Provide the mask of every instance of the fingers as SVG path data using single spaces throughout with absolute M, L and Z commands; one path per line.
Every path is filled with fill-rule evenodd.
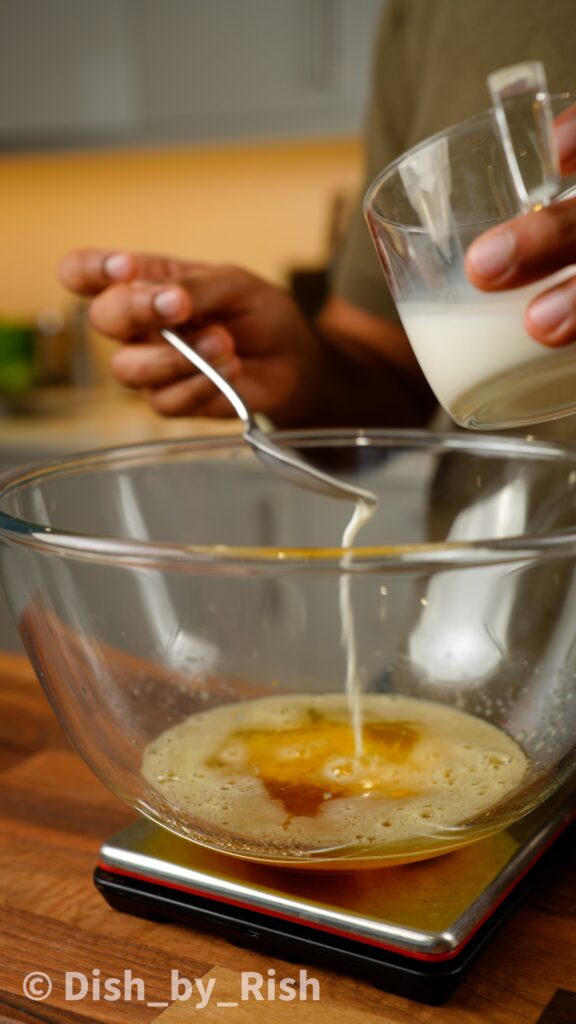
M 481 235 L 468 249 L 465 260 L 466 271 L 473 284 L 482 290 L 494 291 L 526 285 L 568 265 L 576 260 L 576 199 L 569 199 L 508 222 Z
M 568 199 L 551 205 L 539 211 L 519 217 L 485 233 L 470 246 L 465 258 L 467 276 L 476 287 L 488 292 L 523 286 L 539 280 L 576 262 L 576 199 Z M 540 294 L 530 302 L 525 312 L 524 323 L 530 335 L 543 344 L 555 346 L 576 340 L 576 278 L 567 279 Z M 565 175 L 576 171 L 576 106 L 569 109 L 555 119 L 554 128 L 562 170 Z
M 199 415 L 226 417 L 234 415 L 231 405 L 211 382 L 160 337 L 162 326 L 177 325 L 185 338 L 229 380 L 243 375 L 244 363 L 236 353 L 238 335 L 246 339 L 253 356 L 270 330 L 274 331 L 291 301 L 282 291 L 255 275 L 238 267 L 174 261 L 162 257 L 89 250 L 68 254 L 60 268 L 61 280 L 80 294 L 93 296 L 89 308 L 90 323 L 98 332 L 129 344 L 122 346 L 111 359 L 114 376 L 125 386 L 144 391 L 151 406 L 164 416 Z M 277 298 L 270 304 L 271 291 Z M 252 329 L 261 322 L 260 330 Z
M 188 360 L 165 341 L 156 341 L 152 340 L 123 346 L 116 351 L 111 361 L 111 368 L 117 380 L 125 386 L 134 389 L 150 389 L 154 390 L 167 387 L 181 380 L 196 374 L 196 370 Z M 234 342 L 227 329 L 214 325 L 206 333 L 194 334 L 187 333 L 187 340 L 203 358 L 214 365 L 223 373 L 234 355 Z
M 576 198 L 559 202 L 535 213 L 528 214 L 506 223 L 485 233 L 470 246 L 465 261 L 467 274 L 472 283 L 481 289 L 490 291 L 523 286 L 541 278 L 576 260 Z M 576 104 L 555 118 L 554 131 L 562 170 L 565 175 L 576 172 Z
M 105 251 L 88 251 L 70 251 L 61 261 L 58 268 L 58 276 L 62 284 L 68 289 L 81 295 L 93 295 L 109 285 L 114 280 L 129 280 L 131 271 L 131 261 L 128 255 L 123 258 L 121 254 Z M 120 276 L 112 277 L 115 266 Z M 110 272 L 105 268 L 108 260 L 110 265 Z
M 125 341 L 142 338 L 150 331 L 169 324 L 181 324 L 190 319 L 193 327 L 216 318 L 241 313 L 252 296 L 268 287 L 266 283 L 239 268 L 218 266 L 214 267 L 198 267 L 179 282 L 162 285 L 139 280 L 123 284 L 111 285 L 95 296 L 90 305 L 89 315 L 92 326 L 101 333 Z
M 190 295 L 184 287 L 177 285 L 166 287 L 137 281 L 129 284 L 119 284 L 108 287 L 93 299 L 89 311 L 89 318 L 93 327 L 101 333 L 117 339 L 126 341 L 145 336 L 149 331 L 167 324 L 179 324 L 189 319 L 192 313 L 192 303 Z
M 122 385 L 146 392 L 149 403 L 156 411 L 166 416 L 199 415 L 234 416 L 232 408 L 216 387 L 183 356 L 166 342 L 153 340 L 144 342 L 133 342 L 120 348 L 113 356 L 111 366 L 115 377 Z M 227 379 L 233 379 L 241 372 L 241 362 L 234 352 L 234 341 L 229 331 L 223 326 L 213 324 L 207 332 L 193 333 L 187 332 L 187 341 Z
M 576 340 L 576 278 L 572 278 L 562 284 L 539 295 L 529 305 L 525 313 L 525 325 L 530 334 L 538 341 L 551 346 L 561 345 Z
M 150 405 L 161 415 L 171 417 L 198 415 L 204 416 L 231 417 L 235 416 L 232 406 L 208 379 L 198 372 L 196 375 L 182 379 L 164 387 L 149 390 L 147 395 Z M 241 373 L 241 361 L 233 355 L 226 364 L 218 367 L 220 373 L 228 380 L 233 380 Z
M 76 250 L 68 253 L 62 260 L 58 269 L 60 281 L 65 287 L 83 296 L 95 295 L 111 285 L 118 282 L 125 283 L 139 279 L 157 282 L 177 280 L 204 264 L 170 258 L 158 255 L 139 254 L 113 250 Z

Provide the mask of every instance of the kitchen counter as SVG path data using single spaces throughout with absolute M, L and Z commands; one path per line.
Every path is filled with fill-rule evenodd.
M 39 459 L 50 459 L 64 454 L 100 448 L 176 438 L 239 433 L 240 427 L 238 419 L 221 420 L 194 418 L 164 418 L 153 411 L 142 397 L 112 385 L 101 388 L 63 389 L 63 397 L 58 397 L 55 389 L 41 393 L 37 398 L 38 411 L 4 416 L 0 418 L 0 462 L 8 460 L 15 464 L 30 453 Z M 49 401 L 48 411 L 41 411 Z
M 293 976 L 299 967 L 230 944 L 223 939 L 172 924 L 158 923 L 122 915 L 109 908 L 91 883 L 100 843 L 132 819 L 131 812 L 108 792 L 69 747 L 25 657 L 2 654 L 0 666 L 0 1024 L 43 1022 L 70 1024 L 83 1021 L 123 1023 L 157 1021 L 168 1024 L 191 1021 L 197 1012 L 191 1004 L 180 1003 L 163 1010 L 147 1004 L 165 999 L 171 971 L 178 969 L 181 977 L 214 981 L 219 1002 L 236 997 L 241 971 L 276 972 L 276 979 Z M 305 1024 L 481 1024 L 566 1024 L 576 1019 L 576 864 L 565 843 L 554 852 L 552 867 L 537 882 L 519 910 L 479 957 L 466 979 L 444 1007 L 432 1008 L 384 993 L 366 983 L 308 965 L 308 975 L 320 982 L 320 1001 L 249 1002 L 232 1009 L 210 1000 L 199 1019 L 240 1024 L 261 1020 L 274 1024 L 288 1019 Z M 127 968 L 144 981 L 147 1001 L 105 1000 L 96 998 L 98 978 L 122 977 Z M 35 1002 L 23 994 L 23 981 L 32 972 L 41 972 L 54 982 L 51 995 Z M 85 998 L 66 1002 L 63 975 L 71 970 L 83 975 L 90 984 Z M 40 988 L 47 979 L 35 979 Z

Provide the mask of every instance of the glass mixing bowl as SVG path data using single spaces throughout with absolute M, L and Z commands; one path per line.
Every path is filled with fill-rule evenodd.
M 514 438 L 389 431 L 319 431 L 278 435 L 331 473 L 377 493 L 378 508 L 349 551 L 340 546 L 352 505 L 299 489 L 265 470 L 239 438 L 173 441 L 80 455 L 2 476 L 0 483 L 1 573 L 22 640 L 54 709 L 79 753 L 107 786 L 133 808 L 166 829 L 221 852 L 276 865 L 343 869 L 397 863 L 441 854 L 508 826 L 544 800 L 570 775 L 576 744 L 576 449 Z

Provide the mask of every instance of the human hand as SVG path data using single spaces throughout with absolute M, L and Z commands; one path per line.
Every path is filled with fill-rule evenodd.
M 165 416 L 193 415 L 227 417 L 235 415 L 228 402 L 202 374 L 160 337 L 159 328 L 176 325 L 180 333 L 236 387 L 252 410 L 266 413 L 280 425 L 305 419 L 309 411 L 303 406 L 314 399 L 304 384 L 312 379 L 318 343 L 313 331 L 288 293 L 241 268 L 184 261 L 158 256 L 96 250 L 69 252 L 58 269 L 62 283 L 75 293 L 90 298 L 89 321 L 100 332 L 125 343 L 112 358 L 112 371 L 121 384 L 144 392 L 153 408 Z
M 465 262 L 468 277 L 475 286 L 486 291 L 498 291 L 530 284 L 576 263 L 576 198 L 571 198 L 517 218 L 484 233 L 468 249 Z M 526 329 L 535 340 L 550 346 L 557 346 L 576 340 L 576 272 L 536 296 L 526 307 L 524 319 Z M 576 107 L 571 107 L 555 120 L 555 130 L 563 174 L 576 173 Z

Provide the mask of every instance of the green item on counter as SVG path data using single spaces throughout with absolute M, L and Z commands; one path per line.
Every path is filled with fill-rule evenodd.
M 9 395 L 18 395 L 28 390 L 34 384 L 35 372 L 35 328 L 29 325 L 5 322 L 0 324 L 0 394 Z

